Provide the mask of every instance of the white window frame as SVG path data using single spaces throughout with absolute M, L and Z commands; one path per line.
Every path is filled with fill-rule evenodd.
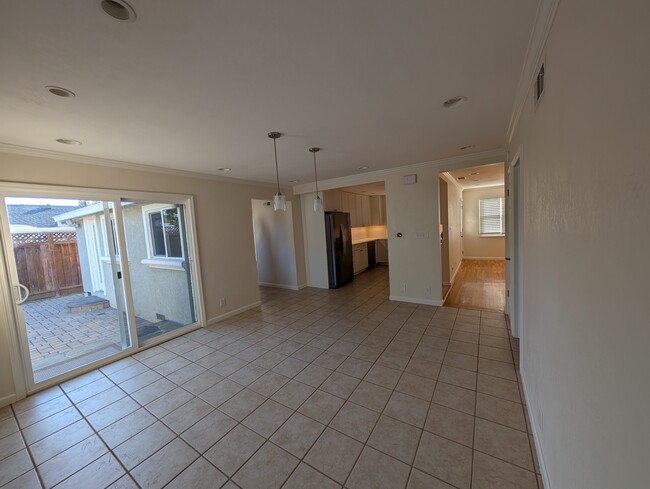
M 141 263 L 152 268 L 156 268 L 174 270 L 184 270 L 184 265 L 186 258 L 186 251 L 183 244 L 184 239 L 181 239 L 181 257 L 165 257 L 155 255 L 155 250 L 153 242 L 153 235 L 149 215 L 153 213 L 159 213 L 167 209 L 175 209 L 179 212 L 181 211 L 175 204 L 157 204 L 142 205 L 142 214 L 145 233 L 145 239 L 147 251 L 147 258 L 141 260 Z M 179 232 L 182 233 L 183 231 L 179 224 Z
M 479 199 L 479 210 L 478 221 L 479 229 L 478 229 L 480 237 L 505 237 L 505 198 L 502 196 L 498 196 L 496 197 L 491 197 L 487 198 Z M 498 199 L 499 205 L 500 232 L 496 233 L 483 233 L 483 214 L 482 209 L 485 201 L 493 201 Z

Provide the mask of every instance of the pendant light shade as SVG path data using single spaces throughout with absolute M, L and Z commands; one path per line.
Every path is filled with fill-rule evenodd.
M 280 192 L 279 175 L 276 140 L 283 135 L 278 132 L 271 132 L 267 134 L 269 138 L 273 139 L 274 147 L 275 163 L 276 171 L 277 189 L 277 193 L 274 195 L 273 202 L 274 211 L 283 210 L 281 211 L 286 211 L 286 200 L 284 195 Z
M 313 203 L 314 212 L 323 212 L 323 202 L 319 194 L 318 187 L 317 169 L 316 162 L 316 153 L 321 149 L 317 147 L 313 147 L 308 150 L 313 154 L 314 166 L 314 170 L 316 190 L 316 196 Z

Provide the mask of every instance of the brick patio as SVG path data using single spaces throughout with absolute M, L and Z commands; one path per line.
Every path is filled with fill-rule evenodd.
M 67 307 L 68 303 L 76 299 L 82 298 L 83 294 L 70 295 L 36 300 L 25 303 L 23 307 L 25 318 L 32 362 L 34 372 L 52 365 L 110 345 L 119 345 L 120 341 L 119 319 L 117 310 L 113 308 L 107 308 L 84 312 L 70 312 Z

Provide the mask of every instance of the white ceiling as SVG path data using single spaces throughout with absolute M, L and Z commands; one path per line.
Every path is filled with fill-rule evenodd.
M 0 20 L 0 142 L 15 145 L 213 174 L 221 167 L 232 167 L 229 177 L 274 182 L 273 143 L 265 136 L 269 130 L 287 134 L 277 141 L 281 181 L 313 182 L 313 169 L 309 146 L 322 146 L 318 154 L 319 180 L 360 173 L 359 166 L 368 165 L 371 171 L 502 147 L 538 0 L 412 0 L 408 2 L 373 0 L 200 1 L 130 0 L 138 19 L 132 23 L 119 23 L 102 12 L 98 0 L 4 0 Z M 77 93 L 74 99 L 55 98 L 43 88 L 47 85 L 63 86 Z M 459 107 L 444 109 L 441 102 L 459 94 L 470 98 Z M 82 140 L 83 146 L 65 146 L 55 142 L 58 137 Z
M 504 185 L 504 163 L 492 164 L 460 169 L 448 172 L 463 189 Z

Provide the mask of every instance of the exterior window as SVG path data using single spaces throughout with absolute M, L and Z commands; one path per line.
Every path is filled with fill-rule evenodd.
M 496 198 L 479 199 L 479 231 L 481 236 L 504 236 L 505 232 L 504 199 L 503 197 L 494 197 Z
M 157 211 L 147 212 L 151 235 L 151 243 L 153 255 L 157 257 L 179 258 L 183 257 L 179 221 L 178 208 L 168 208 Z

